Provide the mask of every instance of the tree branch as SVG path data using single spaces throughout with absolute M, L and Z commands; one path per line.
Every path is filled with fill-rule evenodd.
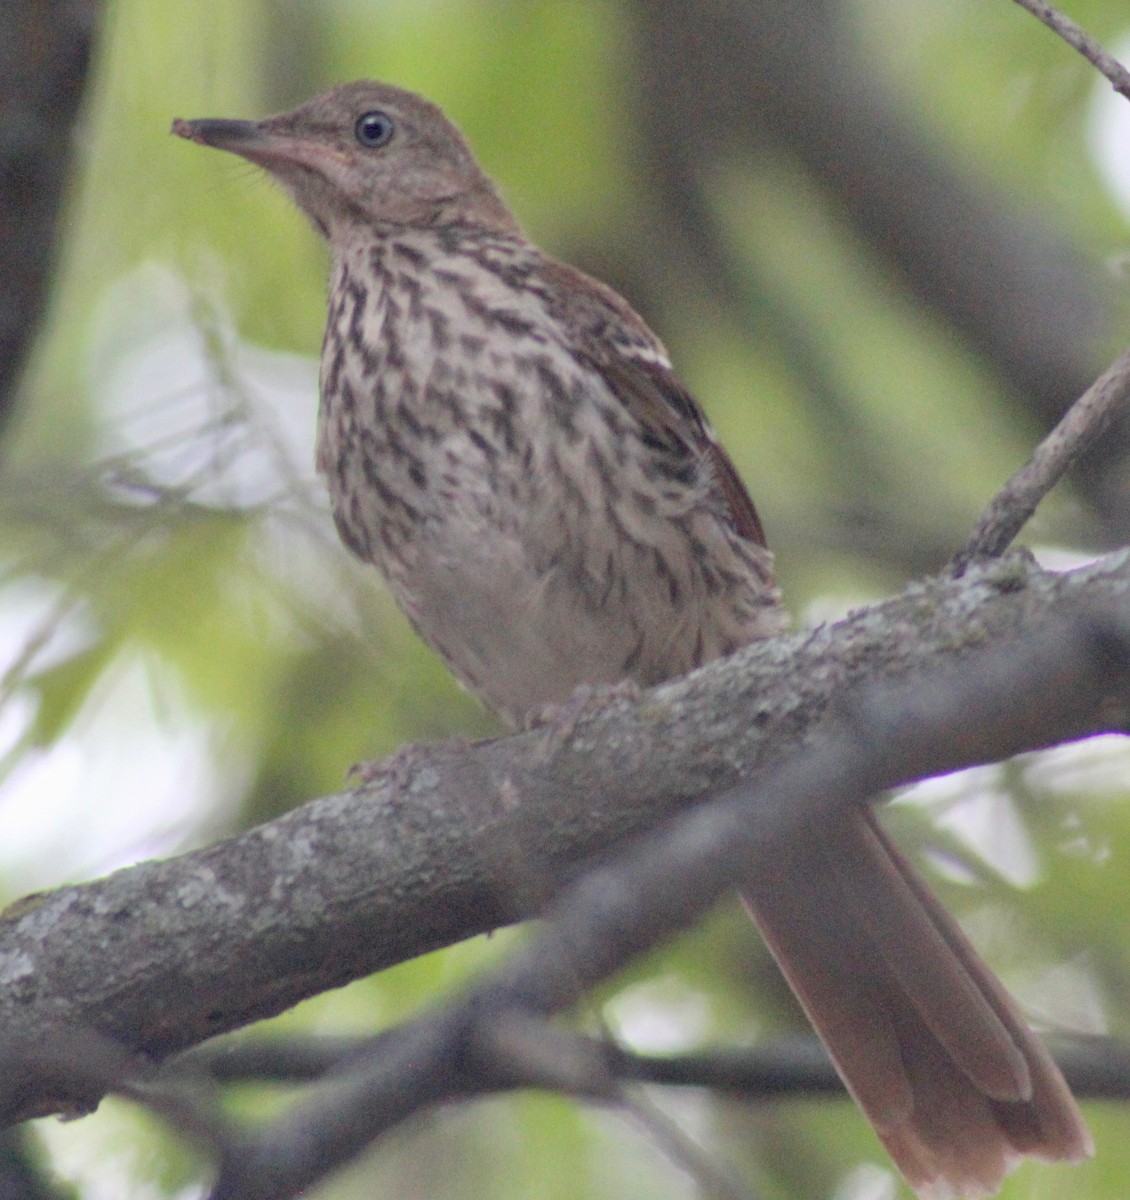
M 778 1098 L 844 1097 L 846 1091 L 821 1042 L 814 1034 L 779 1035 L 754 1046 L 711 1048 L 681 1054 L 659 1055 L 633 1051 L 610 1040 L 578 1037 L 603 1062 L 605 1070 L 621 1082 L 707 1089 L 748 1101 Z M 316 1082 L 380 1050 L 398 1033 L 395 1029 L 369 1037 L 300 1036 L 223 1039 L 172 1059 L 167 1068 L 174 1076 L 183 1071 L 223 1084 L 299 1084 Z M 1051 1039 L 1053 1053 L 1077 1099 L 1130 1099 L 1130 1043 L 1112 1037 L 1068 1036 Z
M 226 1156 L 211 1200 L 291 1200 L 411 1114 L 474 1090 L 476 1080 L 512 1077 L 524 1082 L 562 1079 L 559 1090 L 607 1098 L 615 1095 L 614 1079 L 584 1043 L 544 1030 L 552 1051 L 540 1050 L 537 1022 L 573 1007 L 588 990 L 661 941 L 690 925 L 728 889 L 748 883 L 794 839 L 837 807 L 864 803 L 879 791 L 914 778 L 1042 744 L 1052 729 L 1060 736 L 1124 726 L 1130 712 L 1130 605 L 1115 612 L 1104 606 L 1088 615 L 1061 614 L 1021 647 L 998 641 L 959 665 L 950 660 L 894 683 L 857 682 L 841 689 L 833 716 L 797 750 L 654 830 L 584 875 L 552 904 L 529 942 L 443 1008 L 402 1026 L 396 1038 L 307 1099 Z
M 1042 0 L 1014 0 L 1023 8 L 1032 14 L 1076 50 L 1110 82 L 1115 91 L 1130 100 L 1130 72 L 1079 25 L 1056 7 Z
M 102 0 L 25 0 L 0 6 L 0 284 L 0 425 L 10 417 L 17 381 L 45 303 L 56 254 L 56 229 L 76 141 L 72 133 L 87 79 L 94 38 L 103 7 Z
M 1016 557 L 973 569 L 961 580 L 932 580 L 833 626 L 754 647 L 632 701 L 620 697 L 596 704 L 565 731 L 544 730 L 472 746 L 449 744 L 399 757 L 369 786 L 322 798 L 257 829 L 167 862 L 141 864 L 98 881 L 27 898 L 0 917 L 0 1025 L 10 1045 L 41 1042 L 70 1027 L 93 1031 L 156 1061 L 213 1036 L 281 1011 L 309 995 L 536 912 L 592 856 L 686 808 L 691 799 L 752 780 L 810 739 L 823 722 L 868 690 L 898 680 L 958 670 L 970 677 L 991 647 L 1020 661 L 1063 644 L 1063 630 L 1085 605 L 1130 615 L 1130 560 L 1117 556 L 1062 577 L 1041 573 Z M 901 748 L 867 784 L 868 790 L 1121 726 L 1125 709 L 1110 704 L 1122 677 L 1112 659 L 1107 681 L 1066 665 L 1052 688 L 1023 687 L 1032 704 L 1007 705 L 977 728 L 930 741 L 911 759 Z M 88 1089 L 72 1094 L 58 1077 L 15 1067 L 0 1073 L 0 1116 L 5 1122 L 92 1104 Z M 667 901 L 632 936 L 655 940 Z M 716 878 L 706 898 L 678 916 L 683 923 L 726 884 Z M 666 875 L 661 890 L 670 898 L 673 877 Z M 609 951 L 596 946 L 592 969 Z M 794 813 L 818 814 L 801 801 Z
M 1115 414 L 1130 398 L 1130 350 L 1126 350 L 1072 406 L 1055 428 L 1040 444 L 1024 467 L 1017 471 L 986 508 L 966 544 L 952 560 L 950 570 L 957 575 L 962 574 L 971 561 L 1001 555 L 1034 512 L 1040 501 L 1080 459 L 1108 427 Z

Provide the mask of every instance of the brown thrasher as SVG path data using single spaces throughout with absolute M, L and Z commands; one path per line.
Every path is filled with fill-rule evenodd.
M 291 112 L 254 122 L 210 119 L 173 122 L 178 135 L 240 155 L 270 171 L 330 243 L 333 263 L 322 365 L 317 464 L 327 481 L 338 531 L 351 551 L 380 569 L 412 623 L 464 684 L 510 724 L 584 685 L 628 679 L 651 685 L 781 630 L 783 622 L 769 554 L 755 508 L 698 406 L 674 372 L 662 343 L 618 294 L 532 246 L 457 130 L 431 102 L 393 86 L 361 81 L 324 93 Z M 745 901 L 850 1091 L 912 1186 L 932 1197 L 984 1195 L 1024 1155 L 1076 1160 L 1090 1152 L 1090 1139 L 1061 1074 L 1004 989 L 869 812 L 833 815 L 764 866 Z

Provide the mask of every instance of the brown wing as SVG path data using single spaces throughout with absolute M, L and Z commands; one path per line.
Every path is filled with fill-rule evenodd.
M 685 455 L 690 463 L 707 463 L 737 533 L 760 546 L 768 545 L 758 513 L 729 456 L 722 447 L 696 401 L 672 369 L 664 346 L 630 305 L 614 290 L 567 265 L 547 259 L 540 270 L 549 285 L 545 296 L 570 329 L 574 339 L 573 349 L 589 360 L 623 404 L 627 412 L 675 454 Z
M 614 392 L 641 424 L 661 432 L 665 441 L 679 439 L 697 459 L 706 458 L 735 529 L 745 538 L 761 546 L 767 546 L 764 530 L 754 504 L 729 456 L 721 445 L 697 403 L 672 370 L 657 363 L 634 361 L 627 358 L 616 361 L 606 360 L 598 366 Z

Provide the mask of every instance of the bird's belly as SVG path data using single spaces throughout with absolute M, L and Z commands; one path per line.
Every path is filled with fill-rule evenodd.
M 438 553 L 419 545 L 411 563 L 392 564 L 387 573 L 395 597 L 423 638 L 440 654 L 454 674 L 492 710 L 514 725 L 539 706 L 565 700 L 580 684 L 618 681 L 634 674 L 640 638 L 637 618 L 610 588 L 603 601 L 579 588 L 570 572 L 553 566 L 542 567 L 515 541 L 493 535 L 487 550 L 478 538 Z
M 591 554 L 580 562 L 577 544 L 562 540 L 558 553 L 545 554 L 545 538 L 533 542 L 526 531 L 474 530 L 432 525 L 398 560 L 381 564 L 398 601 L 423 638 L 438 652 L 461 682 L 495 712 L 514 725 L 540 706 L 564 701 L 582 684 L 616 683 L 627 678 L 646 686 L 679 674 L 780 628 L 779 609 L 747 603 L 755 588 L 737 585 L 731 594 L 720 594 L 702 578 L 688 578 L 674 597 L 667 578 L 649 569 L 648 560 L 626 562 L 615 554 Z

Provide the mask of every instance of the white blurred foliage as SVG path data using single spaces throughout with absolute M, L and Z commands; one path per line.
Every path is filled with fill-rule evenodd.
M 149 1138 L 139 1138 L 135 1114 L 130 1106 L 112 1098 L 103 1102 L 98 1111 L 79 1121 L 62 1121 L 52 1118 L 36 1121 L 34 1127 L 50 1158 L 52 1170 L 62 1182 L 77 1188 L 81 1200 L 202 1200 L 210 1189 L 202 1184 L 195 1184 L 173 1191 L 162 1184 L 161 1144 Z
M 19 892 L 98 875 L 143 859 L 170 853 L 198 834 L 246 786 L 248 764 L 226 743 L 221 731 L 193 711 L 171 673 L 156 673 L 138 656 L 118 659 L 97 683 L 66 735 L 46 750 L 26 750 L 20 754 L 0 790 L 0 864 L 7 887 Z M 12 709 L 30 719 L 31 713 L 17 695 Z M 8 625 L 0 606 L 0 629 Z
M 312 461 L 317 390 L 317 362 L 311 358 L 263 350 L 238 342 L 233 324 L 216 301 L 201 302 L 178 276 L 159 264 L 147 263 L 118 282 L 103 301 L 90 357 L 91 388 L 101 417 L 99 459 L 138 471 L 160 489 L 182 493 L 198 504 L 242 509 L 293 496 L 297 490 L 316 496 Z
M 1087 132 L 1091 153 L 1108 190 L 1130 219 L 1130 105 L 1124 97 L 1114 91 L 1110 84 L 1096 73 L 1087 125 Z M 1130 31 L 1110 46 L 1111 53 L 1123 64 L 1130 63 Z
M 1122 735 L 1109 734 L 1067 744 L 1025 759 L 1025 776 L 1029 785 L 1043 792 L 1071 797 L 1079 796 L 1098 799 L 1124 796 L 1130 773 L 1130 741 Z
M 1001 876 L 1017 887 L 1031 886 L 1039 877 L 1039 867 L 1030 839 L 1010 797 L 1010 791 L 1000 766 L 984 766 L 929 779 L 900 792 L 900 801 L 923 804 L 930 808 L 932 817 L 937 826 L 955 835 Z M 937 863 L 955 878 L 964 879 L 964 873 L 950 859 L 939 859 Z
M 120 498 L 146 504 L 158 499 L 238 509 L 268 504 L 274 521 L 264 521 L 257 552 L 271 571 L 305 590 L 306 599 L 328 612 L 341 611 L 330 574 L 312 562 L 328 523 L 311 462 L 317 386 L 314 361 L 243 346 L 216 305 L 203 305 L 178 276 L 155 264 L 145 264 L 107 291 L 89 351 L 91 393 L 99 406 L 97 465 Z M 163 664 L 130 651 L 106 670 L 65 735 L 45 750 L 29 749 L 21 744 L 36 713 L 30 692 L 19 687 L 19 678 L 71 656 L 98 636 L 89 615 L 56 584 L 24 578 L 0 589 L 0 762 L 0 871 L 8 888 L 20 891 L 90 876 L 197 841 L 247 783 L 250 764 L 215 717 L 193 708 L 174 674 Z M 294 537 L 295 524 L 312 524 L 319 537 Z
M 715 1024 L 708 997 L 675 975 L 666 975 L 636 983 L 618 990 L 603 1007 L 602 1014 L 618 1040 L 643 1053 L 670 1054 L 687 1051 L 701 1044 Z
M 900 1189 L 894 1172 L 872 1163 L 861 1163 L 846 1173 L 833 1194 L 832 1200 L 896 1200 Z

